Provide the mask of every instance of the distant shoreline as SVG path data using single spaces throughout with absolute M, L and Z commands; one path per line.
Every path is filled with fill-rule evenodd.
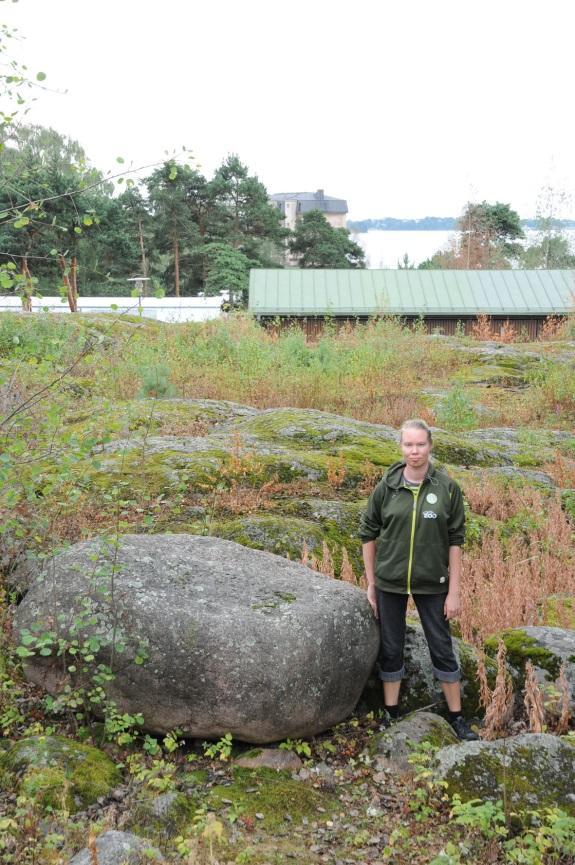
M 387 217 L 385 218 L 348 221 L 347 227 L 351 232 L 363 233 L 371 230 L 388 231 L 457 231 L 458 218 L 452 217 L 426 217 L 419 219 L 400 219 Z M 553 221 L 553 230 L 575 229 L 575 219 L 558 219 Z M 540 228 L 540 221 L 535 218 L 530 219 L 521 219 L 522 227 L 536 230 Z

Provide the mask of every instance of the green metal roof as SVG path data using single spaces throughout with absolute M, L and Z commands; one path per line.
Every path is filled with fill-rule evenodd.
M 564 314 L 574 309 L 575 270 L 434 270 L 308 269 L 286 268 L 282 269 L 252 269 L 250 273 L 249 310 L 256 315 L 343 315 L 362 316 L 379 314 L 443 316 L 487 314 L 492 315 L 517 316 Z

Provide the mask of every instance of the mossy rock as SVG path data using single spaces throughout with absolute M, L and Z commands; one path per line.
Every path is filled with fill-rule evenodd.
M 112 788 L 120 783 L 121 777 L 119 770 L 105 753 L 94 747 L 58 736 L 36 736 L 18 741 L 6 752 L 0 756 L 0 769 L 8 776 L 16 776 L 23 791 L 37 798 L 41 804 L 55 808 L 64 808 L 72 813 L 93 803 L 100 797 L 108 795 Z
M 414 771 L 414 765 L 410 764 L 409 757 L 423 742 L 437 749 L 457 743 L 457 737 L 448 722 L 440 716 L 429 712 L 422 711 L 413 713 L 393 724 L 385 731 L 372 737 L 369 742 L 368 751 L 371 757 L 375 758 L 377 769 L 389 768 L 402 773 Z
M 161 399 L 143 398 L 116 402 L 110 406 L 110 410 L 102 411 L 102 400 L 83 406 L 82 410 L 67 416 L 65 420 L 66 425 L 73 428 L 78 435 L 95 436 L 97 441 L 105 440 L 107 435 L 145 434 L 149 436 L 175 435 L 180 436 L 187 435 L 194 436 L 206 434 L 211 430 L 229 422 L 234 419 L 249 417 L 258 413 L 258 409 L 225 400 L 211 400 L 172 398 Z
M 257 820 L 264 830 L 271 831 L 298 823 L 305 817 L 311 822 L 318 818 L 318 808 L 322 808 L 326 818 L 342 809 L 338 799 L 327 793 L 309 786 L 305 782 L 293 780 L 288 773 L 265 768 L 254 770 L 234 768 L 231 784 L 214 786 L 209 792 L 206 801 L 209 808 L 220 812 L 228 808 L 241 812 L 242 817 L 255 818 L 256 813 L 264 816 Z M 233 805 L 227 805 L 221 800 L 230 800 Z M 286 815 L 291 816 L 291 821 L 286 821 Z
M 530 660 L 533 665 L 545 671 L 553 681 L 558 677 L 561 663 L 561 657 L 539 642 L 534 632 L 542 632 L 550 629 L 529 627 L 506 629 L 488 638 L 484 645 L 487 655 L 496 658 L 500 639 L 504 642 L 507 652 L 507 661 L 518 673 L 520 678 L 519 687 L 523 687 L 526 663 Z
M 547 734 L 526 734 L 492 742 L 480 741 L 463 743 L 440 749 L 435 756 L 433 770 L 437 779 L 446 783 L 449 795 L 458 794 L 463 801 L 478 799 L 490 801 L 506 800 L 514 811 L 527 816 L 528 811 L 558 807 L 575 816 L 575 802 L 572 795 L 575 784 L 575 748 L 561 738 Z
M 204 790 L 200 790 L 190 793 L 172 791 L 155 796 L 145 791 L 137 799 L 134 805 L 130 808 L 129 815 L 124 822 L 127 827 L 138 835 L 145 835 L 160 843 L 168 838 L 184 833 L 187 827 L 191 825 L 196 812 L 201 806 Z
M 511 464 L 512 460 L 502 447 L 492 446 L 488 447 L 481 442 L 477 443 L 473 441 L 472 433 L 455 435 L 441 430 L 433 430 L 433 454 L 436 459 L 443 463 L 450 465 L 473 466 L 498 466 L 504 464 Z
M 456 381 L 468 384 L 493 385 L 506 388 L 526 386 L 527 383 L 524 366 L 517 361 L 511 359 L 507 364 L 500 360 L 496 363 L 487 363 L 465 367 L 458 370 L 454 377 Z
M 321 555 L 322 545 L 326 539 L 321 527 L 302 519 L 272 515 L 253 515 L 218 523 L 211 527 L 210 534 L 227 540 L 231 540 L 254 549 L 265 550 L 295 561 L 300 561 L 304 542 L 311 554 Z

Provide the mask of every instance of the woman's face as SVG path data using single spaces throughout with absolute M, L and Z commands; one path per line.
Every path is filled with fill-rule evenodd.
M 432 446 L 428 439 L 427 431 L 415 428 L 408 428 L 403 430 L 400 444 L 403 458 L 407 466 L 415 468 L 420 468 L 426 465 L 429 461 Z

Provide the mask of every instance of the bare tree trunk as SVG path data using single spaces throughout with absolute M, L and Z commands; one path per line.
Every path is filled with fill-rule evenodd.
M 22 260 L 22 264 L 21 273 L 25 280 L 25 286 L 23 294 L 21 296 L 22 307 L 25 312 L 32 312 L 32 301 L 31 297 L 33 292 L 32 280 L 28 265 L 27 259 L 25 256 Z
M 148 277 L 148 266 L 145 251 L 142 221 L 140 218 L 138 221 L 139 235 L 139 239 L 141 254 L 142 274 L 145 279 Z M 143 294 L 147 293 L 146 292 L 146 285 L 144 284 Z
M 66 292 L 70 311 L 74 313 L 78 311 L 77 276 L 77 260 L 75 256 L 72 259 L 70 265 L 68 265 L 63 255 L 59 255 L 58 259 L 62 274 L 63 282 Z
M 179 257 L 179 244 L 178 239 L 176 236 L 174 239 L 173 251 L 174 255 L 174 263 L 175 285 L 175 294 L 178 298 L 180 295 L 180 280 Z

